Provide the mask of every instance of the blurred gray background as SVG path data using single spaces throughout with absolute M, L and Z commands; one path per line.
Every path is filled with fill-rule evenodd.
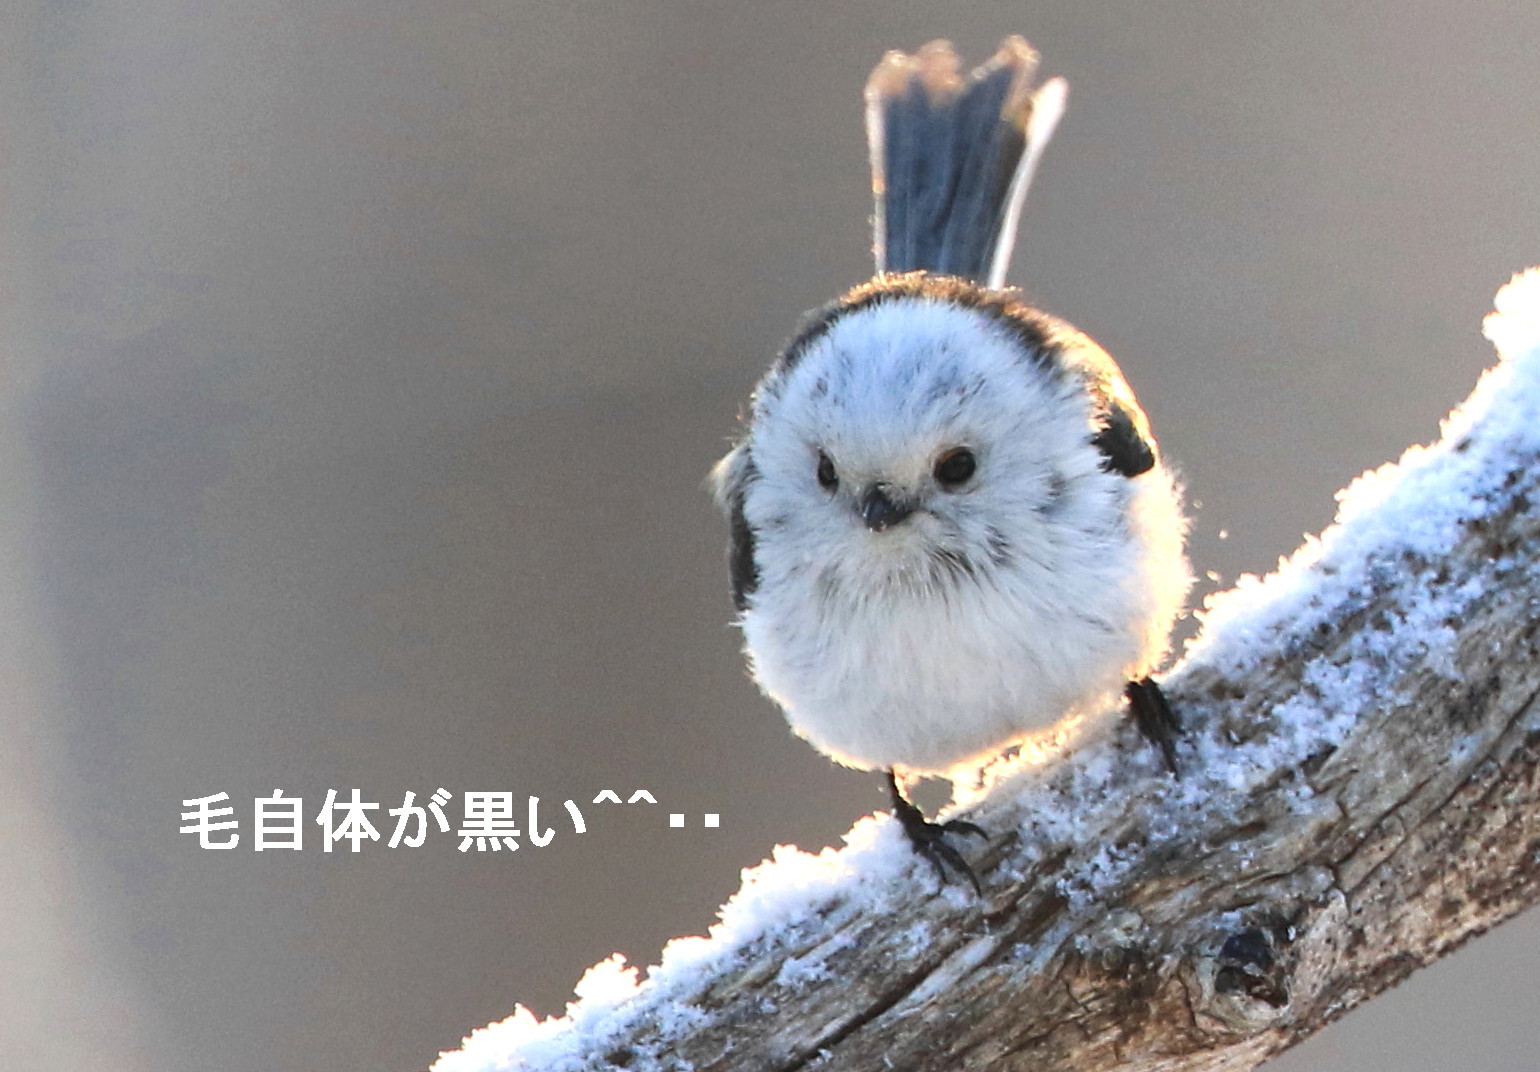
M 0 1065 L 38 1070 L 414 1070 L 517 1002 L 558 1013 L 583 969 L 615 950 L 648 964 L 670 936 L 702 932 L 744 868 L 784 841 L 816 850 L 883 801 L 875 777 L 838 769 L 795 739 L 743 676 L 721 562 L 723 531 L 701 485 L 755 379 L 800 313 L 868 275 L 868 198 L 859 91 L 880 52 L 946 35 L 979 60 L 1008 32 L 1024 32 L 1072 85 L 1070 109 L 1033 192 L 1012 278 L 1117 354 L 1192 491 L 1197 567 L 1222 579 L 1267 568 L 1332 517 L 1334 489 L 1434 431 L 1491 357 L 1478 323 L 1509 272 L 1540 260 L 1540 23 L 1509 0 L 1158 4 L 1126 2 L 558 3 L 366 0 L 58 0 L 0 10 L 0 696 Z M 1533 1069 L 1540 924 L 1521 918 L 1275 1063 L 1277 1069 Z M 315 812 L 330 787 L 393 807 L 441 787 L 538 795 L 554 841 L 513 854 L 463 853 L 436 831 L 424 847 L 323 853 L 311 822 L 303 852 L 251 852 L 250 801 L 280 788 Z M 239 849 L 212 853 L 178 832 L 180 800 L 223 791 L 245 821 Z M 659 807 L 588 804 L 604 788 L 653 791 Z M 559 803 L 583 804 L 590 832 L 576 836 Z

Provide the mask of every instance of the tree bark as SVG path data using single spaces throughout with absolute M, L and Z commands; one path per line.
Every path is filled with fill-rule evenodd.
M 623 1002 L 535 1030 L 525 1015 L 527 1054 L 498 1052 L 509 1068 L 690 1068 L 698 1072 L 837 1070 L 1250 1069 L 1540 897 L 1539 519 L 1540 373 L 1534 353 L 1508 353 L 1432 448 L 1419 448 L 1348 493 L 1339 523 L 1269 578 L 1227 595 L 1209 614 L 1204 635 L 1163 686 L 1186 727 L 1174 781 L 1128 725 L 1081 741 L 1051 763 L 1016 761 L 965 814 L 994 836 L 969 856 L 985 884 L 982 899 L 905 860 L 900 878 L 861 872 L 894 857 L 894 830 L 872 826 L 868 854 L 846 850 L 853 876 L 809 889 L 803 906 L 768 926 L 717 934 L 705 967 L 665 967 Z M 1533 313 L 1509 312 L 1508 350 L 1534 346 Z

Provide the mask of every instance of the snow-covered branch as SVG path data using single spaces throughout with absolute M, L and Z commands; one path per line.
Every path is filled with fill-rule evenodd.
M 885 816 L 856 823 L 843 850 L 812 856 L 784 846 L 746 878 L 708 937 L 675 940 L 642 982 L 617 957 L 589 970 L 566 1017 L 540 1022 L 523 1009 L 440 1059 L 437 1072 L 504 1069 L 883 1070 L 887 1069 L 1248 1069 L 1540 897 L 1540 510 L 1540 269 L 1506 286 L 1485 328 L 1503 358 L 1445 424 L 1441 440 L 1361 478 L 1341 495 L 1338 521 L 1263 580 L 1249 579 L 1205 608 L 1203 634 L 1164 685 L 1188 729 L 1175 782 L 1129 728 L 1057 742 L 996 768 L 965 812 L 995 836 L 971 857 L 986 886 L 983 900 L 961 883 L 940 888 Z

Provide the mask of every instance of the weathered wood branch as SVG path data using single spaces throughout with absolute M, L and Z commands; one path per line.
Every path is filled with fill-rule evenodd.
M 983 900 L 959 886 L 943 889 L 909 858 L 886 821 L 859 823 L 845 852 L 768 864 L 725 911 L 713 937 L 674 947 L 641 988 L 593 994 L 565 1020 L 536 1025 L 527 1013 L 478 1034 L 440 1068 L 690 1068 L 695 1070 L 1244 1069 L 1310 1035 L 1348 1010 L 1540 898 L 1540 438 L 1540 355 L 1535 354 L 1540 279 L 1512 285 L 1489 332 L 1508 353 L 1435 444 L 1364 480 L 1345 498 L 1340 522 L 1269 579 L 1230 594 L 1210 611 L 1204 636 L 1165 685 L 1188 730 L 1175 783 L 1127 728 L 1080 743 L 1052 763 L 1017 761 L 966 813 L 997 836 L 972 858 L 986 885 Z

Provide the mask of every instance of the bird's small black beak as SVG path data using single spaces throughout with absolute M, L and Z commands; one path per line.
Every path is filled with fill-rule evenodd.
M 876 484 L 867 489 L 860 501 L 860 511 L 863 521 L 871 531 L 878 532 L 885 530 L 901 522 L 913 513 L 914 507 L 910 502 L 892 500 L 885 485 Z

